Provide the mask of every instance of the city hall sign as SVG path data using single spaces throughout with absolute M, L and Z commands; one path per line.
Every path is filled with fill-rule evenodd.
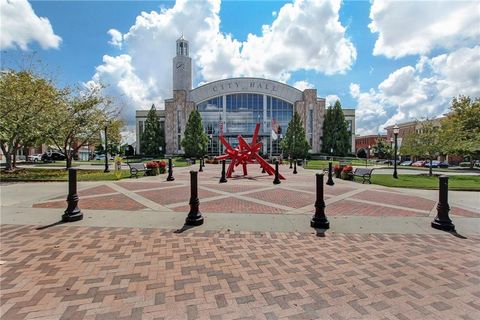
M 190 92 L 190 99 L 197 104 L 203 101 L 219 96 L 237 93 L 253 93 L 270 95 L 287 101 L 293 104 L 297 101 L 302 100 L 302 92 L 294 87 L 275 81 L 257 78 L 232 78 L 223 80 L 212 82 L 196 88 Z

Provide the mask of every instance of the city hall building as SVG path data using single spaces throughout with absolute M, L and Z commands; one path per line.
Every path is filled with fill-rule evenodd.
M 280 142 L 295 111 L 298 112 L 304 125 L 306 137 L 311 147 L 311 153 L 320 153 L 322 144 L 322 129 L 325 113 L 325 99 L 317 97 L 317 89 L 306 89 L 302 91 L 283 83 L 261 78 L 251 78 L 247 77 L 226 79 L 213 82 L 192 89 L 192 60 L 189 56 L 189 43 L 182 37 L 176 42 L 176 55 L 173 59 L 173 98 L 165 100 L 165 110 L 157 110 L 158 114 L 165 130 L 166 154 L 183 154 L 181 142 L 190 113 L 196 109 L 200 112 L 204 128 L 209 138 L 208 149 L 208 155 L 220 155 L 224 149 L 219 140 L 219 134 L 223 134 L 229 143 L 234 147 L 238 144 L 237 136 L 241 135 L 247 140 L 252 137 L 256 123 L 262 123 L 259 135 L 262 141 L 262 153 L 277 155 L 281 153 Z M 148 111 L 139 109 L 136 113 L 136 152 L 141 154 L 140 137 Z M 343 109 L 351 136 L 351 151 L 355 152 L 355 109 Z M 272 129 L 277 132 L 277 139 L 272 139 Z

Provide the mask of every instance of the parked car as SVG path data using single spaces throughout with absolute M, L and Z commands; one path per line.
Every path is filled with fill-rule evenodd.
M 404 161 L 399 164 L 401 166 L 411 166 L 413 162 L 411 161 Z
M 63 154 L 59 152 L 53 152 L 49 153 L 44 153 L 41 158 L 42 161 L 45 162 L 59 161 L 66 160 L 66 156 Z
M 438 167 L 441 168 L 448 168 L 449 166 L 450 165 L 446 162 L 439 162 Z
M 41 161 L 42 159 L 42 154 L 31 154 L 33 155 L 29 155 L 28 158 L 29 161 L 35 161 L 33 162 Z
M 425 166 L 426 161 L 422 160 L 418 161 L 417 161 L 411 164 L 412 167 L 421 167 Z
M 423 166 L 428 167 L 437 168 L 439 165 L 440 161 L 434 160 L 431 161 L 431 163 L 428 159 Z
M 105 154 L 96 154 L 95 156 L 95 160 L 105 160 Z M 110 157 L 107 159 L 111 160 L 114 160 L 114 157 L 113 156 L 109 154 L 108 156 Z
M 393 165 L 393 160 L 385 160 L 381 162 L 383 163 L 381 164 L 392 165 Z

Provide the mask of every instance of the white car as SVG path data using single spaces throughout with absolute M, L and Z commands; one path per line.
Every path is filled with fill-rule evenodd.
M 41 161 L 42 157 L 42 154 L 32 154 L 34 155 L 29 155 L 28 158 L 29 161 L 35 161 L 33 162 Z

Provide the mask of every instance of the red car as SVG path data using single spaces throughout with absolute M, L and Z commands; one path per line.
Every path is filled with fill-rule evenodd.
M 428 162 L 424 160 L 419 160 L 421 161 L 417 161 L 411 164 L 413 165 L 410 166 L 415 167 L 421 167 L 426 166 L 424 165 Z

